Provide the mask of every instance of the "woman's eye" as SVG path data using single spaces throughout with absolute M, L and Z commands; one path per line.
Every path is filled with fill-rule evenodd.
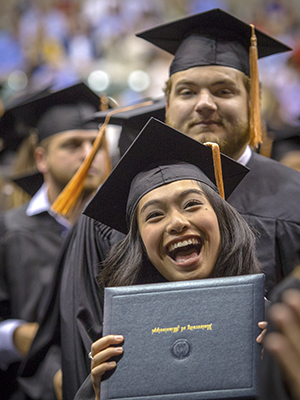
M 158 218 L 162 216 L 162 213 L 160 212 L 153 212 L 149 213 L 146 217 L 146 221 L 153 220 L 153 219 Z
M 199 200 L 189 200 L 185 205 L 184 207 L 185 209 L 193 207 L 202 205 L 202 202 Z

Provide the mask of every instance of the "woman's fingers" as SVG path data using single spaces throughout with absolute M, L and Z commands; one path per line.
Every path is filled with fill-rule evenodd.
M 266 333 L 266 329 L 268 324 L 267 321 L 260 321 L 258 324 L 259 328 L 263 330 L 262 331 L 258 336 L 256 339 L 256 340 L 258 343 L 262 343 L 263 341 L 263 339 Z
M 101 338 L 94 342 L 91 346 L 91 356 L 94 357 L 95 357 L 95 355 L 109 346 L 114 345 L 120 344 L 124 340 L 122 335 L 108 335 L 106 336 Z
M 123 353 L 123 349 L 120 345 L 123 341 L 123 336 L 117 335 L 109 335 L 101 338 L 92 344 L 91 349 L 91 377 L 96 399 L 100 399 L 100 386 L 101 378 L 105 372 L 114 369 L 116 366 L 116 361 L 110 360 L 112 357 L 117 356 Z
M 91 368 L 94 368 L 104 363 L 113 357 L 118 356 L 123 353 L 123 348 L 121 347 L 115 347 L 111 346 L 101 351 L 94 356 L 91 363 Z
M 120 345 L 123 341 L 123 336 L 117 335 L 109 335 L 101 338 L 92 344 L 91 349 L 91 354 L 92 358 L 91 363 L 91 370 L 93 375 L 101 376 L 108 370 L 115 368 L 116 364 L 114 360 L 108 361 L 113 357 L 118 356 L 123 353 L 123 349 Z

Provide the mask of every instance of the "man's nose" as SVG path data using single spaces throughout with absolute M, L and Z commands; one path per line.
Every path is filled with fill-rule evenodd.
M 196 107 L 196 111 L 202 114 L 207 115 L 211 114 L 212 113 L 217 110 L 217 106 L 214 100 L 213 96 L 210 92 L 210 91 L 205 89 L 200 92 L 197 99 Z
M 90 152 L 92 147 L 92 143 L 89 141 L 84 141 L 82 144 L 82 153 L 84 159 Z

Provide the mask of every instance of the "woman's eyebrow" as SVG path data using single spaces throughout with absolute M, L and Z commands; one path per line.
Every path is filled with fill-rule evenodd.
M 179 198 L 181 199 L 185 197 L 190 194 L 197 194 L 203 196 L 204 196 L 204 192 L 199 189 L 194 188 L 192 189 L 188 189 L 181 192 L 180 191 Z M 144 204 L 140 211 L 140 213 L 143 213 L 147 207 L 152 206 L 158 206 L 162 204 L 164 202 L 160 199 L 152 199 L 154 200 L 150 200 Z
M 147 207 L 148 208 L 150 206 L 154 205 L 155 206 L 159 205 L 163 202 L 162 201 L 157 199 L 152 199 L 154 200 L 150 200 L 144 204 L 140 211 L 140 213 L 143 213 Z
M 187 189 L 183 191 L 179 194 L 180 199 L 181 198 L 185 197 L 190 194 L 197 194 L 203 196 L 204 196 L 204 192 L 200 189 L 192 188 L 194 189 Z

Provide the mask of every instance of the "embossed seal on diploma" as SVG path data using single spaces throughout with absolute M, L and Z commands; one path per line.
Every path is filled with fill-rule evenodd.
M 182 359 L 187 358 L 190 354 L 191 350 L 191 346 L 188 340 L 184 339 L 179 339 L 175 341 L 171 348 L 172 355 L 176 358 L 181 360 Z

